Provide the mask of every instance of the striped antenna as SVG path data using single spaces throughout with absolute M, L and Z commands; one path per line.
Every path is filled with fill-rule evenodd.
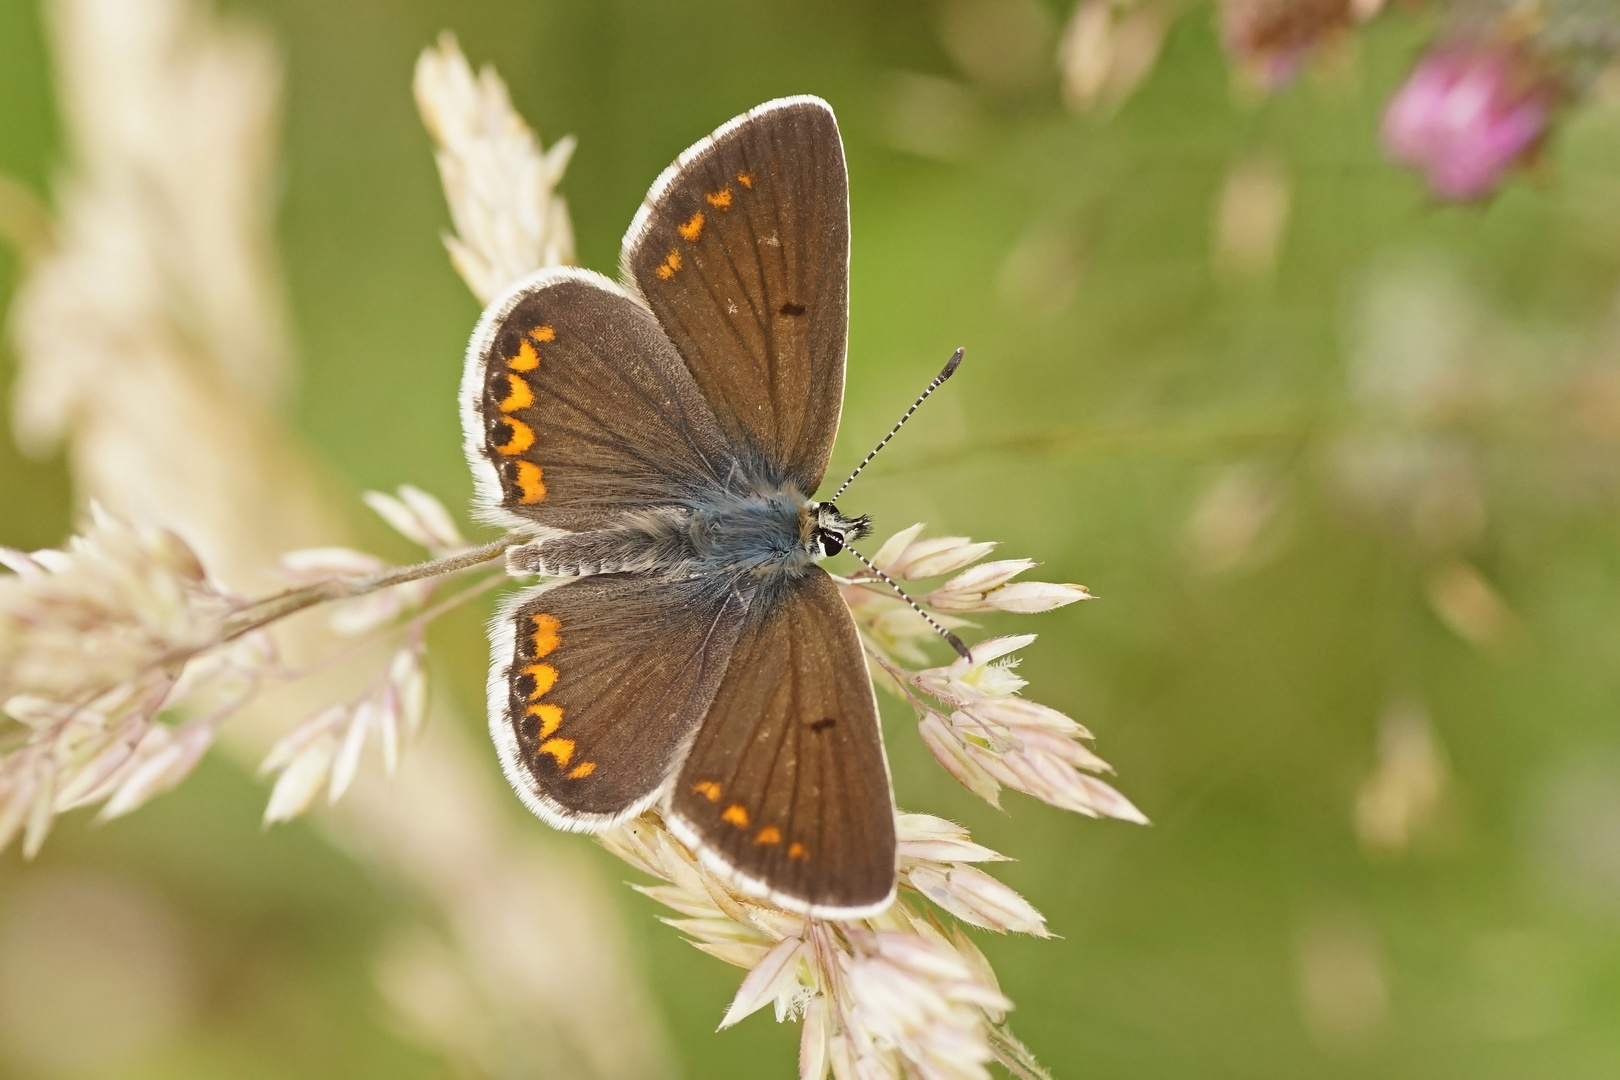
M 959 655 L 971 661 L 971 652 L 959 637 L 941 625 L 911 597 L 891 578 L 863 555 L 851 547 L 847 546 L 843 549 L 856 557 L 869 571 L 891 587 L 894 591 L 940 635 L 948 642 Z M 948 368 L 946 373 L 937 381 L 942 381 L 950 373 Z M 955 359 L 960 360 L 961 349 Z
M 852 482 L 904 425 L 930 395 L 954 374 L 964 356 L 965 348 L 958 348 L 942 370 L 930 383 L 891 430 L 863 460 L 830 498 L 826 502 L 834 504 Z

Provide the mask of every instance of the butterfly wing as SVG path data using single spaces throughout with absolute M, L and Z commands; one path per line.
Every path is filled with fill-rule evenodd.
M 781 595 L 767 597 L 763 585 L 735 645 L 728 669 L 669 797 L 665 813 L 672 830 L 712 866 L 746 890 L 790 909 L 825 917 L 854 918 L 883 909 L 894 896 L 896 865 L 894 807 L 873 689 L 854 622 L 832 579 L 818 569 L 797 581 L 781 583 Z
M 728 474 L 735 455 L 686 367 L 651 314 L 608 278 L 567 266 L 545 270 L 518 283 L 484 312 L 469 345 L 461 395 L 465 450 L 475 477 L 480 516 L 503 527 L 583 529 L 604 523 L 621 512 L 677 502 Z
M 623 277 L 637 287 L 673 342 L 733 442 L 758 453 L 772 482 L 793 481 L 807 495 L 817 489 L 831 453 L 841 410 L 847 338 L 849 233 L 847 180 L 840 136 L 830 106 L 816 97 L 793 97 L 769 102 L 730 122 L 688 150 L 655 182 L 626 235 L 621 255 Z
M 719 684 L 748 607 L 748 597 L 719 581 L 696 579 L 664 584 L 639 575 L 607 574 L 526 590 L 506 602 L 492 625 L 493 659 L 487 691 L 491 731 L 507 778 L 532 811 L 557 828 L 594 832 L 640 812 L 655 799 L 676 769 Z

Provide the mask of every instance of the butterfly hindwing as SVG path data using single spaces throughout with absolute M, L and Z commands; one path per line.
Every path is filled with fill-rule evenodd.
M 469 346 L 461 397 L 465 449 L 475 477 L 483 517 L 510 528 L 540 525 L 576 530 L 599 525 L 621 512 L 672 501 L 675 496 L 712 486 L 731 469 L 733 455 L 709 407 L 654 317 L 618 286 L 600 275 L 568 267 L 545 270 L 520 282 L 485 312 Z
M 654 184 L 625 237 L 621 258 L 624 277 L 638 289 L 674 343 L 731 439 L 758 452 L 775 481 L 793 481 L 806 495 L 815 491 L 827 466 L 841 411 L 847 337 L 849 232 L 847 180 L 840 136 L 831 109 L 819 98 L 797 97 L 769 102 L 732 121 L 684 153 Z
M 738 885 L 785 907 L 827 917 L 853 917 L 882 909 L 893 897 L 896 869 L 894 810 L 875 699 L 856 628 L 833 580 L 817 568 L 798 580 L 781 582 L 779 595 L 769 596 L 762 585 L 734 647 L 728 669 L 670 795 L 665 813 L 677 834 Z
M 748 606 L 747 597 L 710 578 L 656 583 L 641 574 L 606 574 L 524 591 L 505 605 L 492 626 L 493 656 L 488 692 L 491 731 L 507 777 L 532 811 L 557 827 L 595 832 L 641 810 L 657 796 L 676 767 L 719 684 Z

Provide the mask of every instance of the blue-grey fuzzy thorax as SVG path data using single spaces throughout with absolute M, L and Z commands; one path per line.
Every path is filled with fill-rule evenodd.
M 814 564 L 807 545 L 814 522 L 810 501 L 792 486 L 773 490 L 727 493 L 694 508 L 689 526 L 695 560 L 702 571 L 720 573 L 783 573 L 796 577 Z

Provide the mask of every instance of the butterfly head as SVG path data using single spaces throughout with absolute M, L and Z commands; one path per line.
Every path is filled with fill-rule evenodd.
M 864 515 L 853 518 L 846 518 L 832 502 L 812 504 L 815 523 L 810 538 L 811 556 L 818 560 L 836 555 L 852 542 L 863 538 L 871 533 L 871 519 Z

